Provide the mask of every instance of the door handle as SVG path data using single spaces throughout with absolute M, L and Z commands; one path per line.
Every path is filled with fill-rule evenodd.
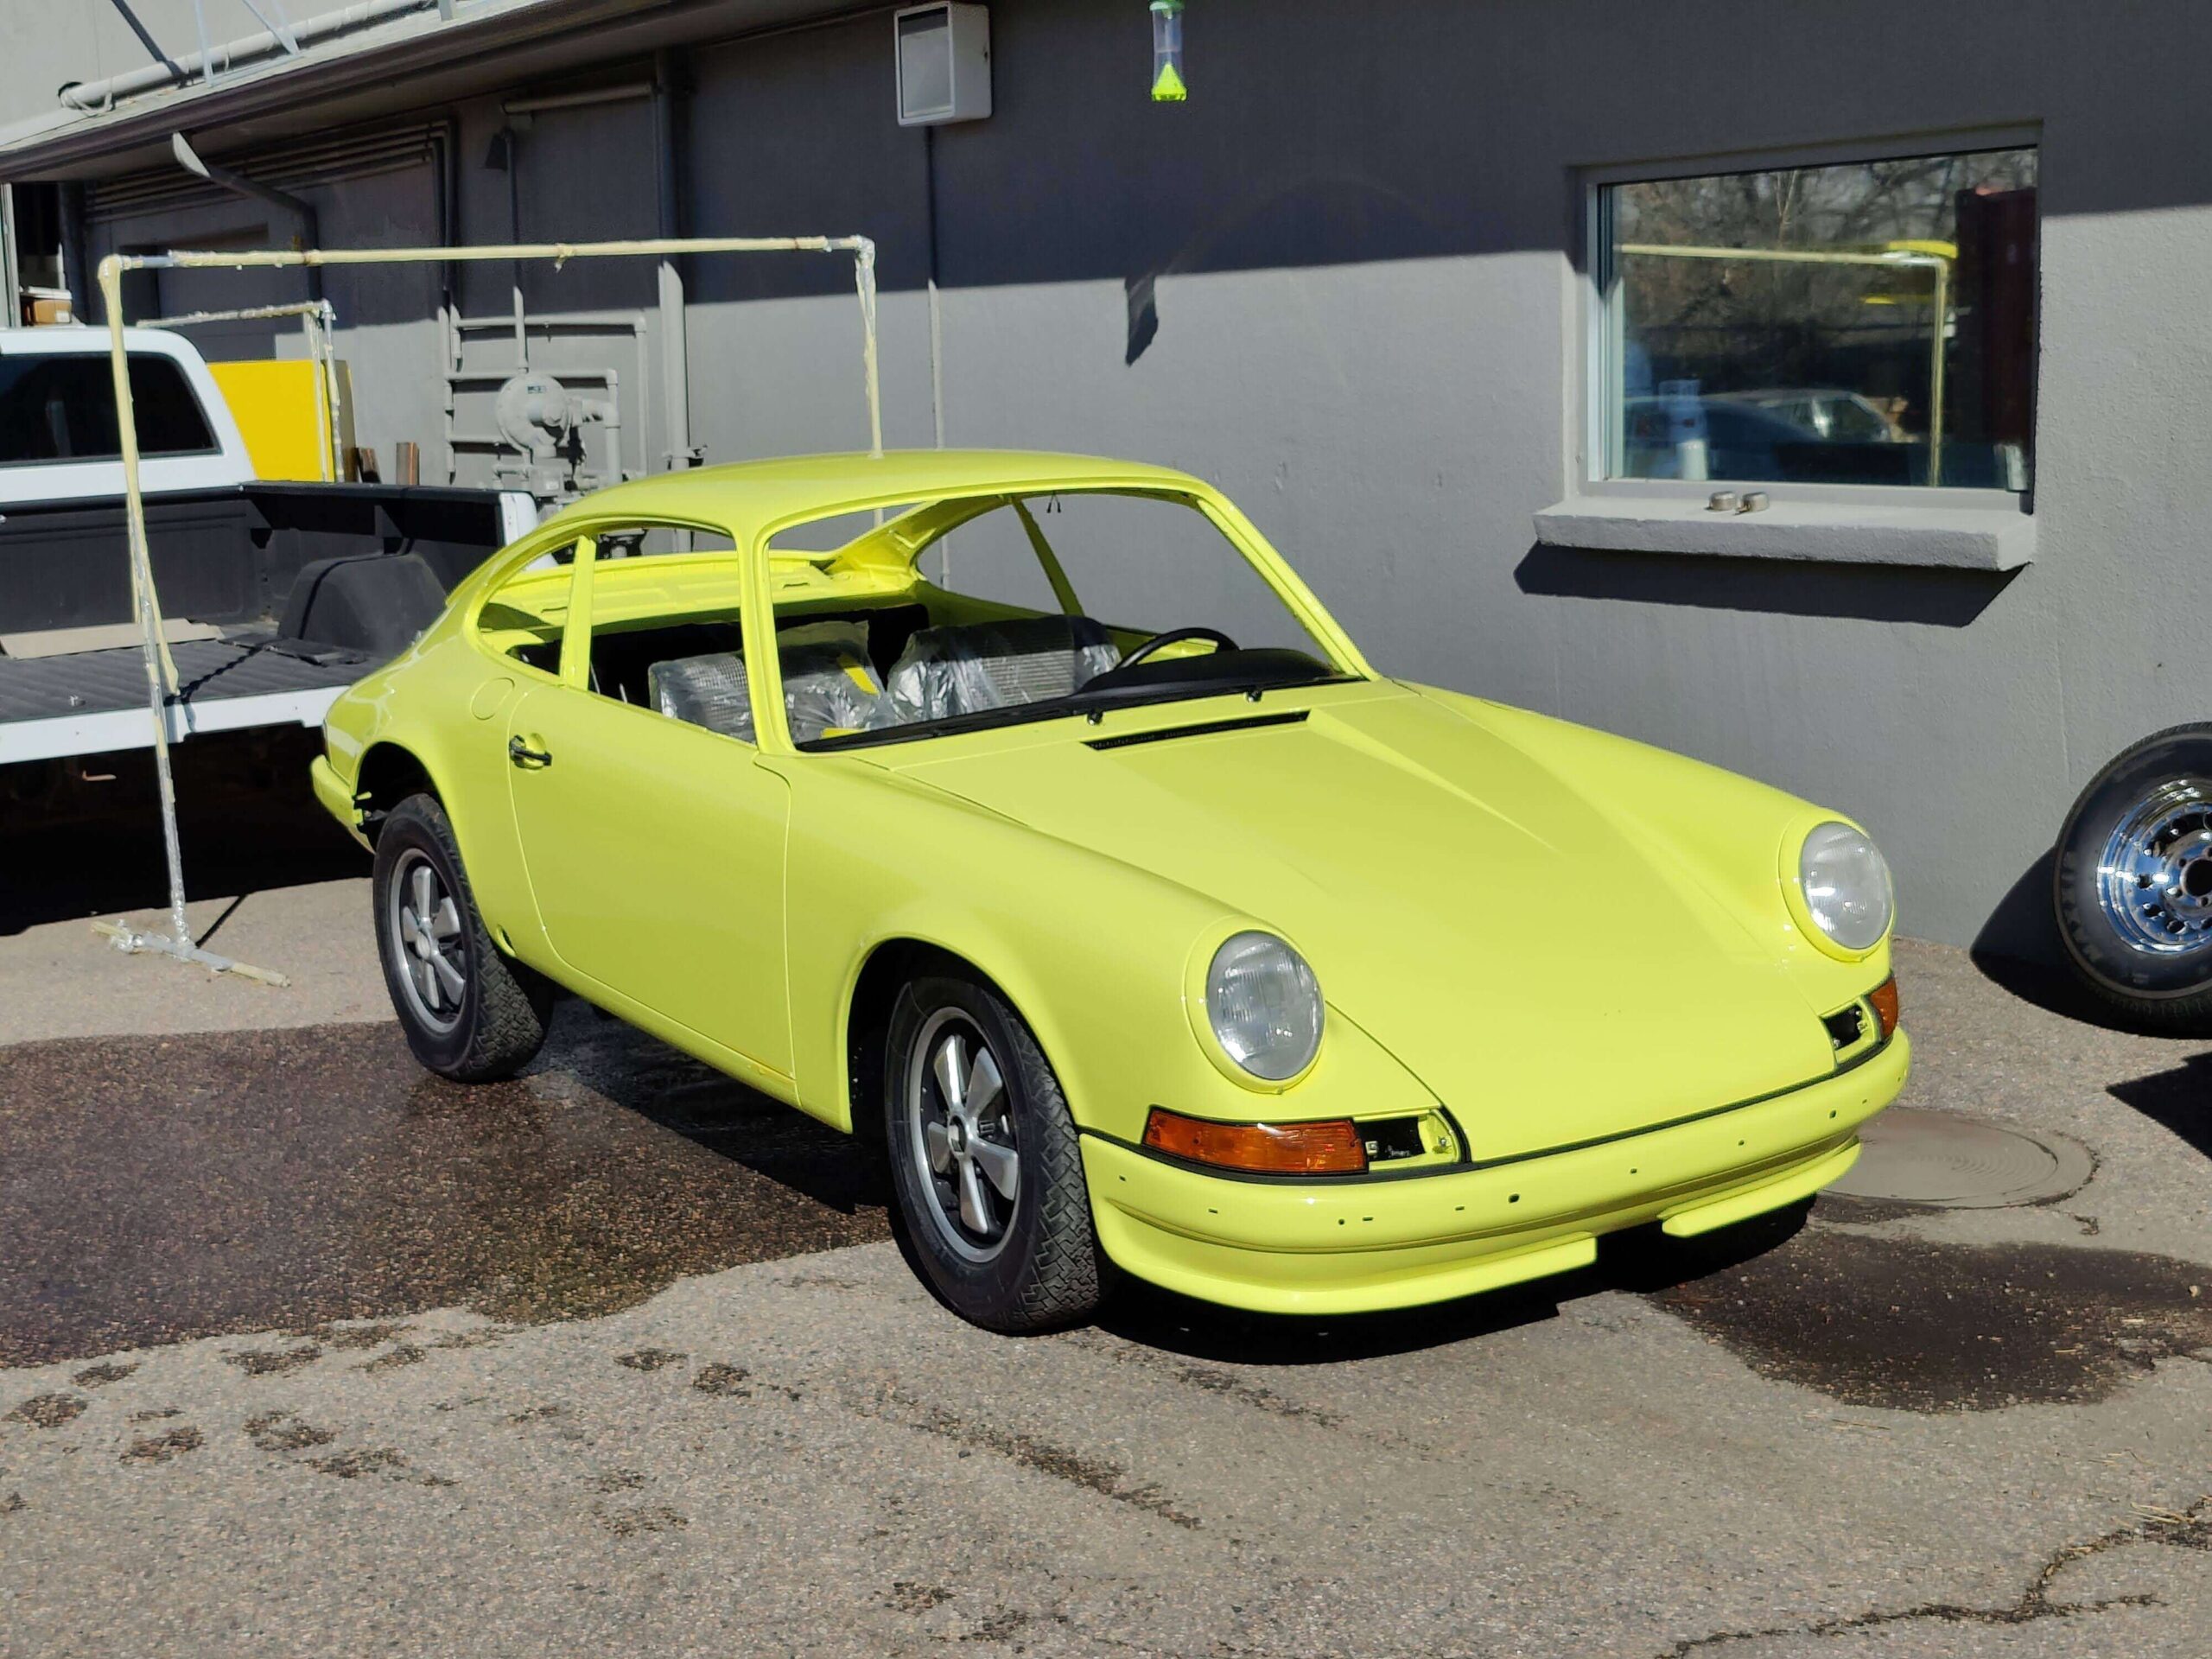
M 520 735 L 510 737 L 508 752 L 511 761 L 517 767 L 527 769 L 543 769 L 550 766 L 554 760 L 550 751 L 533 749 L 527 746 Z

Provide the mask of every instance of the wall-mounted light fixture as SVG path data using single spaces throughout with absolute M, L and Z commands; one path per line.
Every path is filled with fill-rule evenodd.
M 1185 0 L 1151 0 L 1150 8 L 1153 26 L 1154 60 L 1151 97 L 1154 102 L 1180 102 L 1187 99 L 1187 85 L 1184 71 L 1183 16 Z

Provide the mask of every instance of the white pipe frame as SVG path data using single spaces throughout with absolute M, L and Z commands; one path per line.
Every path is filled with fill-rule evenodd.
M 140 472 L 140 452 L 128 371 L 121 282 L 128 271 L 182 269 L 267 269 L 552 260 L 556 270 L 573 259 L 727 253 L 810 252 L 852 254 L 862 323 L 862 359 L 872 458 L 884 454 L 876 326 L 875 245 L 868 237 L 659 238 L 599 243 L 556 243 L 433 248 L 172 252 L 156 255 L 106 255 L 97 273 L 109 331 L 111 363 L 124 476 L 133 604 L 141 629 L 167 855 L 171 932 L 167 936 L 118 924 L 95 923 L 94 927 L 125 951 L 150 951 L 282 986 L 284 976 L 208 953 L 194 942 L 188 929 L 165 706 L 177 689 L 176 670 L 168 655 L 149 550 Z

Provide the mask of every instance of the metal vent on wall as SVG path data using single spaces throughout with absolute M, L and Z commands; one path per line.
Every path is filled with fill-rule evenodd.
M 442 125 L 412 124 L 404 126 L 379 128 L 210 157 L 260 183 L 290 192 L 403 169 L 432 162 L 446 132 Z M 215 207 L 237 201 L 237 197 L 218 187 L 174 167 L 123 175 L 87 186 L 87 219 L 96 223 L 198 207 Z

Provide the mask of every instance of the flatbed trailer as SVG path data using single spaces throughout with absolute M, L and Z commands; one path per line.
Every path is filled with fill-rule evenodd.
M 0 765 L 145 749 L 153 744 L 143 648 L 119 645 L 51 658 L 0 662 Z M 291 655 L 270 644 L 218 639 L 177 641 L 171 648 L 182 685 L 165 706 L 168 741 L 175 744 L 189 735 L 283 725 L 316 726 L 336 696 L 374 664 L 363 653 L 332 654 L 320 659 Z
M 340 690 L 404 647 L 464 575 L 536 521 L 535 504 L 523 493 L 423 486 L 254 483 L 164 495 L 146 501 L 149 544 L 179 683 L 162 702 L 168 739 L 258 727 L 315 726 Z M 153 746 L 145 656 L 130 603 L 126 517 L 120 500 L 10 504 L 0 518 L 0 766 L 34 765 Z

